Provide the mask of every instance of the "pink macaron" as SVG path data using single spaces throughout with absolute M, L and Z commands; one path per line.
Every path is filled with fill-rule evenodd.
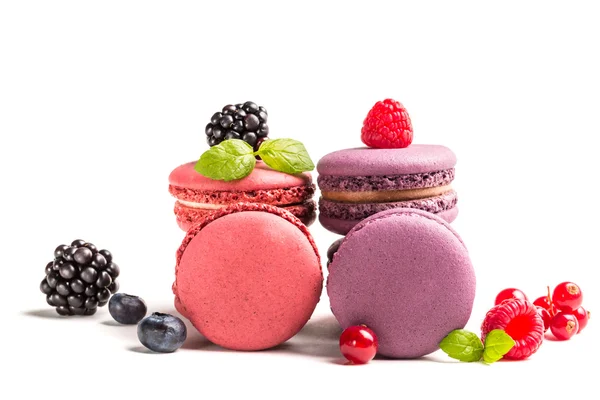
M 432 213 L 415 209 L 401 208 L 384 211 L 368 218 L 354 226 L 343 240 L 336 242 L 328 254 L 330 259 L 327 289 L 332 311 L 342 327 L 365 324 L 377 334 L 379 343 L 378 354 L 393 358 L 417 358 L 436 351 L 442 339 L 453 330 L 464 328 L 470 317 L 474 300 L 476 284 L 475 273 L 466 247 L 460 237 L 446 221 Z
M 311 225 L 316 219 L 316 205 L 313 199 L 315 188 L 312 179 L 311 174 L 307 172 L 293 175 L 273 170 L 263 162 L 259 161 L 250 175 L 241 179 L 227 182 L 208 178 L 194 170 L 195 162 L 191 162 L 181 165 L 173 170 L 169 177 L 169 191 L 176 199 L 174 210 L 177 222 L 181 229 L 185 231 L 208 215 L 220 209 L 236 203 L 243 202 L 266 204 L 283 208 L 297 217 L 307 226 Z
M 306 226 L 292 214 L 280 208 L 263 204 L 238 203 L 210 214 L 189 230 L 177 253 L 176 278 L 173 288 L 176 309 L 184 316 L 210 341 L 225 348 L 236 350 L 259 350 L 271 348 L 285 342 L 299 332 L 310 318 L 320 298 L 323 284 L 323 277 L 317 248 Z

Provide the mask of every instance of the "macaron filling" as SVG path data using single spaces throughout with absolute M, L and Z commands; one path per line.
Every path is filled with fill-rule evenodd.
M 235 191 L 237 190 L 225 191 L 203 190 L 186 188 L 173 185 L 169 185 L 169 192 L 179 201 L 184 205 L 196 208 L 207 208 L 193 205 L 198 204 L 228 205 L 234 202 L 240 202 L 263 203 L 279 206 L 284 205 L 299 204 L 312 198 L 316 189 L 313 184 L 309 184 L 302 186 L 278 188 L 259 190 Z
M 342 202 L 362 203 L 383 202 L 393 202 L 419 199 L 437 196 L 453 190 L 450 185 L 417 189 L 397 190 L 371 191 L 343 192 L 333 191 L 329 192 L 325 191 L 322 192 L 322 197 L 327 200 Z

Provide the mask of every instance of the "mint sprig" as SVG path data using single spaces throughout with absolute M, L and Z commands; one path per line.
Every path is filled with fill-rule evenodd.
M 276 170 L 290 174 L 294 174 L 306 171 L 311 171 L 315 167 L 304 145 L 299 141 L 291 139 L 276 139 L 263 142 L 257 153 L 268 166 Z
M 504 330 L 498 329 L 494 329 L 488 333 L 485 339 L 485 348 L 483 354 L 483 360 L 487 365 L 499 360 L 515 346 L 515 342 Z
M 215 180 L 231 181 L 243 178 L 250 174 L 255 167 L 257 154 L 270 167 L 275 170 L 290 174 L 295 174 L 313 170 L 315 166 L 302 143 L 292 139 L 274 139 L 263 142 L 258 151 L 254 152 L 252 147 L 247 143 L 238 139 L 226 140 L 204 152 L 196 164 L 195 169 L 198 173 Z
M 451 332 L 444 338 L 440 344 L 440 348 L 452 358 L 465 362 L 472 362 L 480 360 L 484 352 L 484 348 L 483 344 L 478 336 L 472 332 L 463 329 L 459 329 Z
M 486 335 L 485 344 L 481 342 L 480 338 L 474 333 L 463 329 L 459 329 L 451 332 L 440 342 L 440 348 L 452 358 L 465 362 L 474 362 L 482 360 L 485 364 L 490 364 L 502 359 L 503 356 L 510 351 L 516 342 L 503 330 L 497 329 L 491 331 Z
M 253 152 L 253 148 L 247 143 L 238 139 L 233 139 L 224 141 L 218 145 L 212 147 L 202 154 L 195 166 L 195 170 L 206 177 L 216 180 L 230 181 L 243 178 L 249 174 L 254 168 L 256 161 Z

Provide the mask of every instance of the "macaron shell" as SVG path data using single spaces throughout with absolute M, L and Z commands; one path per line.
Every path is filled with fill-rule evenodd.
M 174 212 L 176 216 L 176 220 L 178 225 L 182 230 L 186 231 L 196 224 L 200 222 L 209 215 L 215 212 L 214 210 L 203 209 L 188 207 L 176 201 L 174 208 Z M 300 219 L 301 222 L 307 226 L 312 225 L 316 219 L 316 204 L 312 199 L 299 204 L 279 207 L 291 213 L 295 216 Z
M 176 307 L 209 340 L 223 347 L 236 350 L 262 350 L 279 345 L 294 336 L 310 318 L 319 300 L 322 289 L 323 280 L 318 253 L 309 232 L 303 224 L 291 214 L 275 207 L 257 204 L 237 204 L 209 216 L 200 224 L 189 230 L 179 250 L 174 289 Z
M 327 289 L 332 311 L 343 328 L 358 324 L 366 324 L 378 335 L 380 355 L 395 358 L 416 358 L 437 351 L 441 340 L 452 330 L 463 328 L 470 318 L 474 299 L 476 282 L 475 273 L 466 248 L 459 236 L 446 222 L 430 213 L 411 209 L 396 209 L 383 212 L 362 221 L 351 230 L 341 244 L 329 267 Z
M 328 217 L 321 212 L 318 217 L 321 224 L 324 228 L 330 231 L 341 235 L 345 235 L 355 226 L 363 220 L 349 220 L 333 218 Z M 453 222 L 457 218 L 459 210 L 457 206 L 456 206 L 448 210 L 445 210 L 435 214 L 438 217 L 444 220 L 449 223 Z
M 313 180 L 309 172 L 294 175 L 288 174 L 274 170 L 269 167 L 262 161 L 257 161 L 256 165 L 252 172 L 247 177 L 237 180 L 227 182 L 208 178 L 200 174 L 194 169 L 196 162 L 190 162 L 182 165 L 173 170 L 169 177 L 169 184 L 176 187 L 194 190 L 213 191 L 246 191 L 263 190 L 311 185 Z
M 318 175 L 349 176 L 371 176 L 414 174 L 446 170 L 454 167 L 456 163 L 456 156 L 449 148 L 440 145 L 412 144 L 404 149 L 378 149 L 365 147 L 340 150 L 326 155 L 320 159 L 317 165 Z

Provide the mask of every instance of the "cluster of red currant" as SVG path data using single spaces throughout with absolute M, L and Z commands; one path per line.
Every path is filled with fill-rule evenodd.
M 591 314 L 582 306 L 583 296 L 581 289 L 577 284 L 570 282 L 562 282 L 556 286 L 551 293 L 549 286 L 547 295 L 537 298 L 533 303 L 536 307 L 537 311 L 544 323 L 544 331 L 550 330 L 555 338 L 559 340 L 567 340 L 584 329 L 587 324 Z M 507 300 L 519 299 L 528 300 L 524 292 L 515 288 L 509 288 L 501 291 L 497 296 L 494 303 L 497 305 Z

